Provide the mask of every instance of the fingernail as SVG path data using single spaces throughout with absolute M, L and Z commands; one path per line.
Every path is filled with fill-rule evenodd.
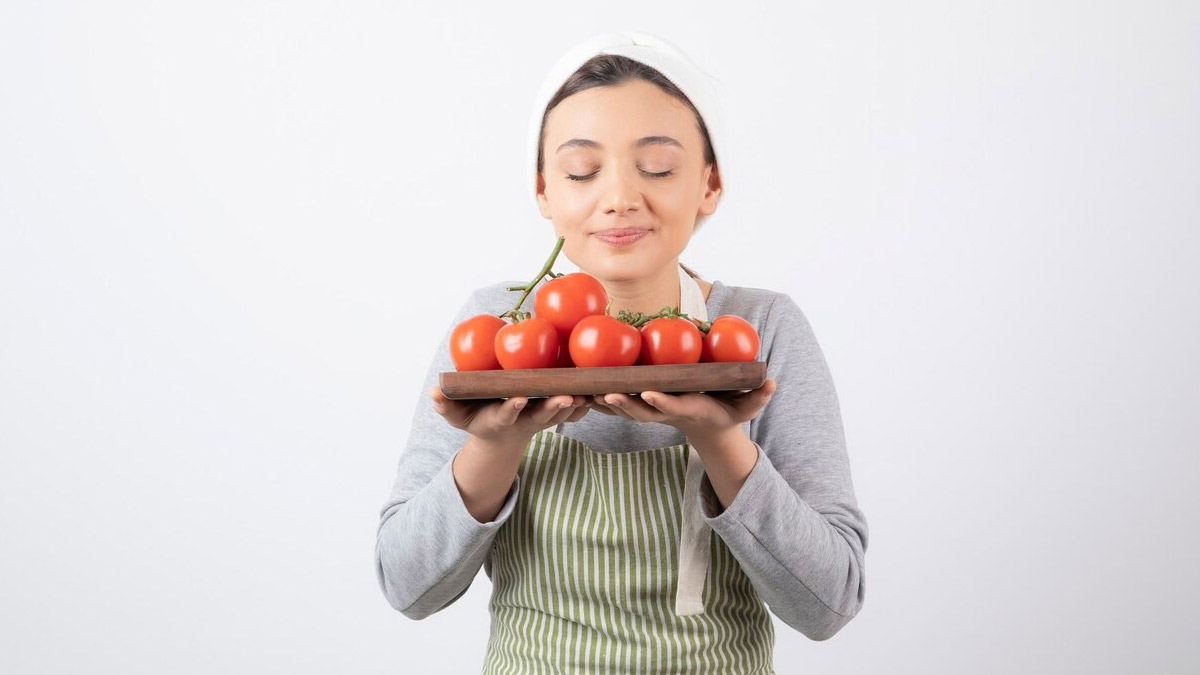
M 518 402 L 514 404 L 514 409 L 518 411 L 522 410 L 525 406 L 526 404 L 523 400 Z

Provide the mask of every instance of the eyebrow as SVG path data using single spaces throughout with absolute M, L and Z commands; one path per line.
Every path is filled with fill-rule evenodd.
M 642 138 L 635 142 L 634 148 L 640 148 L 652 145 L 662 145 L 673 146 L 683 149 L 683 145 L 675 139 L 667 136 L 649 136 Z M 599 143 L 589 139 L 575 138 L 560 145 L 555 153 L 568 149 L 577 147 L 581 148 L 598 149 L 602 147 Z

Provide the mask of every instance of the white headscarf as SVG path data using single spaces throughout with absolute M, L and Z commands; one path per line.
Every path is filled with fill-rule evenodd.
M 625 56 L 658 70 L 684 93 L 703 119 L 720 171 L 723 198 L 726 185 L 728 153 L 718 86 L 716 80 L 702 70 L 676 47 L 665 39 L 642 32 L 623 31 L 596 35 L 570 49 L 558 59 L 541 84 L 534 102 L 530 124 L 526 168 L 528 179 L 529 192 L 536 205 L 537 181 L 537 159 L 542 120 L 546 106 L 561 86 L 581 65 L 594 56 L 604 54 Z

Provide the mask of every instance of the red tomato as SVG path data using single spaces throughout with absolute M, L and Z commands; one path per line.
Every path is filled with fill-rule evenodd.
M 553 367 L 557 362 L 559 350 L 559 337 L 552 323 L 542 318 L 532 317 L 524 320 L 506 325 L 496 333 L 494 344 L 497 357 L 502 368 L 507 370 L 520 369 L 547 368 Z
M 760 344 L 759 337 L 753 326 L 745 320 L 735 315 L 721 315 L 712 321 L 710 329 L 704 339 L 701 360 L 705 362 L 752 362 L 756 360 Z
M 505 321 L 494 315 L 480 314 L 469 318 L 457 324 L 451 332 L 449 348 L 451 359 L 457 371 L 493 370 L 501 368 L 494 346 L 496 333 L 506 325 Z
M 641 348 L 641 337 L 637 328 L 609 316 L 601 314 L 586 317 L 578 322 L 571 334 L 569 342 L 570 357 L 578 367 L 597 367 L 628 366 L 636 364 Z
M 647 365 L 688 364 L 699 362 L 701 357 L 703 336 L 693 321 L 682 318 L 669 318 L 661 317 L 647 322 L 641 329 L 642 343 L 639 363 Z
M 551 279 L 538 288 L 534 298 L 533 315 L 549 320 L 555 327 L 562 341 L 567 342 L 575 325 L 586 316 L 602 315 L 608 303 L 608 296 L 602 284 L 595 278 L 585 273 L 578 272 Z

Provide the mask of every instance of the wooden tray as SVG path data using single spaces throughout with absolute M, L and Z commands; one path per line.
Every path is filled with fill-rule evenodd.
M 448 372 L 440 373 L 440 388 L 449 399 L 489 399 L 519 396 L 540 397 L 555 395 L 587 395 L 611 393 L 639 393 L 645 391 L 672 393 L 698 391 L 717 392 L 755 389 L 766 380 L 766 362 L 718 363 L 590 368 L 565 368 Z

